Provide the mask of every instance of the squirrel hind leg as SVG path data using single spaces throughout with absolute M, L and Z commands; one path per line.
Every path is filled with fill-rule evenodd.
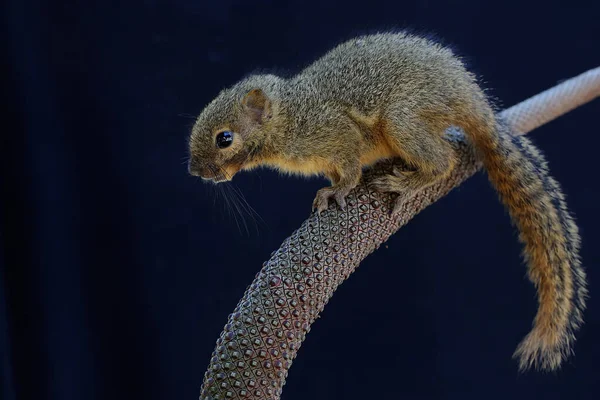
M 394 214 L 400 211 L 408 196 L 415 192 L 425 188 L 448 176 L 453 170 L 456 163 L 456 155 L 450 144 L 439 133 L 434 131 L 439 129 L 415 124 L 411 130 L 396 128 L 388 132 L 387 139 L 390 146 L 398 156 L 413 169 L 408 172 L 395 167 L 391 174 L 381 176 L 370 182 L 370 187 L 381 192 L 390 192 L 398 194 L 392 213 Z

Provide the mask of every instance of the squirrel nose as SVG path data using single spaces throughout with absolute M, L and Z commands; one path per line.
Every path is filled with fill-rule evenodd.
M 188 163 L 188 171 L 190 175 L 199 177 L 205 180 L 213 180 L 215 176 L 214 171 L 206 165 L 201 163 L 190 160 Z
M 194 176 L 203 177 L 204 174 L 205 176 L 205 169 L 199 164 L 191 159 L 190 159 L 188 163 L 188 171 L 190 175 Z

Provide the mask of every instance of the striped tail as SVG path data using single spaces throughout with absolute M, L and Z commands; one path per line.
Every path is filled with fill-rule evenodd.
M 582 323 L 582 317 L 587 297 L 586 275 L 579 258 L 580 239 L 577 226 L 567 208 L 565 198 L 559 185 L 550 175 L 543 154 L 524 137 L 510 135 L 510 128 L 496 117 L 491 119 L 492 123 L 485 122 L 469 125 L 465 131 L 472 141 L 482 160 L 490 181 L 498 192 L 520 234 L 519 239 L 524 245 L 523 257 L 528 267 L 528 276 L 537 289 L 539 306 L 531 331 L 518 346 L 513 357 L 519 360 L 520 371 L 533 367 L 542 370 L 556 370 L 571 353 L 575 340 L 575 333 Z

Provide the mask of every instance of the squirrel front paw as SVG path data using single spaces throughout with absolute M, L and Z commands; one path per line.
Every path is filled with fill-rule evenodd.
M 344 210 L 346 206 L 346 201 L 345 199 L 351 190 L 351 187 L 332 186 L 330 187 L 325 187 L 321 189 L 317 192 L 316 196 L 313 202 L 313 211 L 316 209 L 319 214 L 328 208 L 329 200 L 331 197 L 335 200 L 342 210 Z

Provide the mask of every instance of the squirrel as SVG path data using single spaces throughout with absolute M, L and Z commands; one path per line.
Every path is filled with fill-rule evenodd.
M 345 198 L 361 179 L 362 168 L 387 158 L 400 158 L 410 167 L 409 171 L 400 170 L 374 179 L 369 183 L 375 190 L 397 193 L 398 197 L 392 212 L 398 212 L 405 196 L 427 187 L 449 175 L 458 161 L 449 141 L 444 139 L 446 130 L 452 126 L 461 128 L 481 161 L 488 176 L 518 229 L 529 277 L 538 291 L 538 310 L 531 330 L 520 343 L 513 355 L 522 371 L 532 367 L 547 371 L 559 369 L 562 363 L 573 351 L 575 333 L 581 325 L 587 297 L 586 276 L 579 257 L 579 234 L 558 183 L 550 176 L 544 156 L 524 137 L 511 135 L 510 130 L 497 116 L 474 75 L 451 49 L 429 39 L 403 32 L 359 36 L 338 45 L 294 76 L 285 78 L 270 74 L 254 74 L 223 90 L 199 114 L 189 138 L 189 173 L 214 183 L 229 181 L 237 172 L 261 166 L 270 166 L 287 173 L 326 176 L 332 184 L 317 191 L 312 207 L 319 212 L 325 210 L 331 198 L 343 209 L 346 205 Z

